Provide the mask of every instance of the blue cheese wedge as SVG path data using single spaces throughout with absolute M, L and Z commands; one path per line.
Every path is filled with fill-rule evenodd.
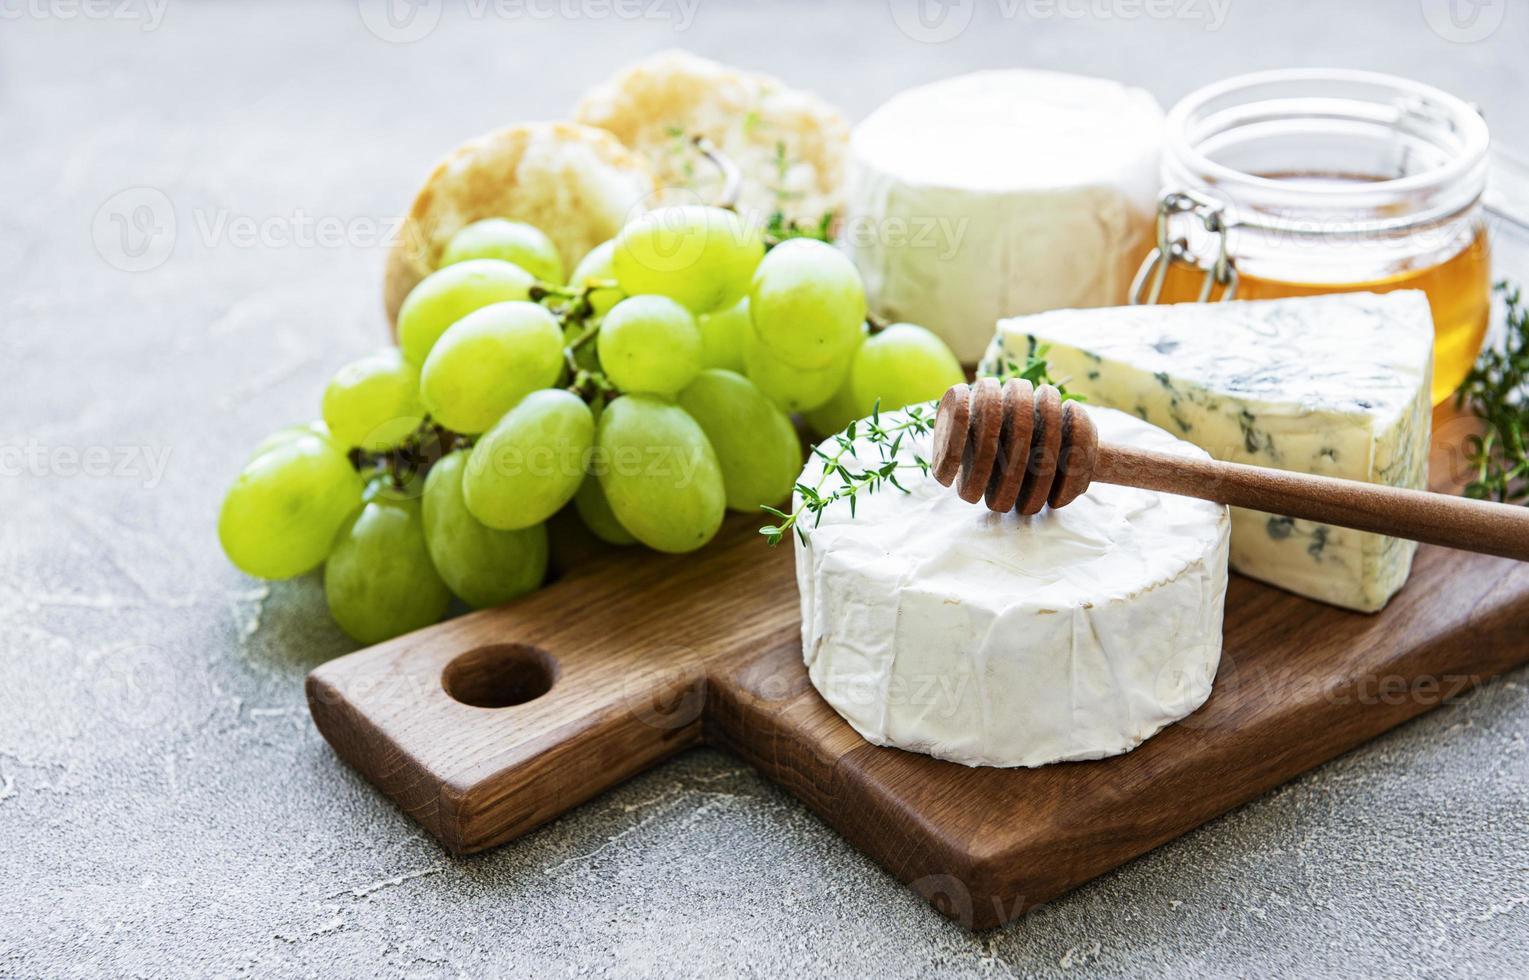
M 1261 301 L 1056 311 L 1002 321 L 978 371 L 998 375 L 1044 345 L 1051 374 L 1092 403 L 1132 412 L 1223 460 L 1410 488 L 1425 488 L 1431 421 L 1432 318 L 1426 296 L 1417 290 L 1380 295 L 1365 293 Z M 1359 611 L 1378 611 L 1405 584 L 1416 548 L 1413 542 L 1274 514 L 1233 509 L 1230 562 L 1236 571 L 1305 596 Z

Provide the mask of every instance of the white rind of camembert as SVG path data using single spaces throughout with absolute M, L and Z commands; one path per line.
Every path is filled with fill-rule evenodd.
M 980 358 L 998 318 L 1058 308 L 1107 306 L 1125 303 L 1131 278 L 1149 247 L 1159 188 L 1158 160 L 1163 128 L 1163 112 L 1149 93 L 1113 81 L 1045 71 L 996 70 L 955 77 L 900 92 L 852 130 L 842 243 L 861 271 L 872 308 L 890 318 L 923 324 L 943 337 L 964 364 Z
M 900 480 L 909 493 L 887 486 L 859 500 L 853 517 L 846 501 L 835 502 L 795 545 L 804 657 L 812 683 L 833 708 L 868 741 L 973 766 L 1025 767 L 1120 754 L 1200 707 L 1209 694 L 1221 652 L 1229 531 L 1227 507 L 1194 499 L 1097 483 L 1072 504 L 1028 518 L 971 504 L 916 470 Z M 1102 439 L 1187 456 L 1204 456 L 1198 449 L 1122 412 L 1091 410 Z M 861 467 L 881 463 L 880 451 L 861 436 L 845 461 Z M 927 436 L 901 444 L 898 458 L 928 457 Z M 801 481 L 818 486 L 824 464 L 815 455 Z M 881 422 L 894 426 L 904 415 L 889 412 Z
M 1022 363 L 1030 350 L 1044 344 L 1050 373 L 1090 402 L 1131 412 L 1228 461 L 1416 489 L 1426 488 L 1431 424 L 1432 317 L 1424 292 L 1400 291 L 1382 295 L 1359 293 L 1273 300 L 1053 312 L 1003 321 L 979 371 L 997 374 L 1008 360 Z M 1406 540 L 1250 510 L 1233 509 L 1232 569 L 1305 596 L 1359 611 L 1378 611 L 1406 581 L 1417 545 Z

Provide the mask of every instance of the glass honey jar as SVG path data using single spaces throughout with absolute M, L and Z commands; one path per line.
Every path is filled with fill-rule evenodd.
M 1487 178 L 1489 135 L 1481 115 L 1464 101 L 1428 86 L 1388 75 L 1356 71 L 1304 69 L 1256 73 L 1232 78 L 1192 93 L 1173 108 L 1167 120 L 1156 246 L 1146 258 L 1133 284 L 1133 303 L 1259 299 L 1354 291 L 1424 290 L 1430 302 L 1435 328 L 1433 402 L 1444 402 L 1470 371 L 1485 335 L 1490 308 L 1490 249 L 1481 201 Z

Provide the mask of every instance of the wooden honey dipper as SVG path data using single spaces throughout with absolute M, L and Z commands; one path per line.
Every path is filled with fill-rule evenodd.
M 1529 559 L 1529 507 L 1151 451 L 1099 442 L 1096 427 L 1080 402 L 1063 401 L 1057 388 L 1014 378 L 1003 384 L 989 378 L 950 387 L 939 403 L 933 436 L 932 473 L 943 486 L 955 484 L 959 497 L 972 504 L 984 499 L 992 511 L 1034 515 L 1047 505 L 1057 509 L 1077 499 L 1094 481 L 1178 494 L 1251 509 L 1523 561 Z

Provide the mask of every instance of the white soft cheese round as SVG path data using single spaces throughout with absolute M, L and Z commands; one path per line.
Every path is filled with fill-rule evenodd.
M 1002 317 L 1059 308 L 1122 305 L 1132 277 L 1149 246 L 1159 187 L 1158 158 L 1163 126 L 1163 112 L 1149 93 L 1111 81 L 1043 71 L 1007 70 L 970 74 L 911 89 L 892 98 L 856 127 L 852 135 L 843 241 L 862 273 L 873 308 L 891 318 L 919 323 L 939 332 L 963 362 L 976 361 Z
M 853 518 L 846 502 L 835 503 L 795 546 L 806 666 L 817 690 L 866 740 L 973 766 L 1031 766 L 1120 754 L 1201 706 L 1209 693 L 1221 651 L 1230 522 L 1227 507 L 1195 499 L 1097 483 L 1072 504 L 1028 518 L 967 503 L 915 469 L 899 477 L 909 493 L 887 486 L 859 500 Z M 1202 458 L 1203 451 L 1123 412 L 1091 407 L 1101 440 Z M 853 445 L 856 470 L 881 463 L 880 452 L 861 437 Z M 900 459 L 928 453 L 926 436 L 903 442 Z M 817 487 L 824 464 L 815 456 L 801 480 Z M 894 425 L 902 414 L 888 414 L 882 422 Z

